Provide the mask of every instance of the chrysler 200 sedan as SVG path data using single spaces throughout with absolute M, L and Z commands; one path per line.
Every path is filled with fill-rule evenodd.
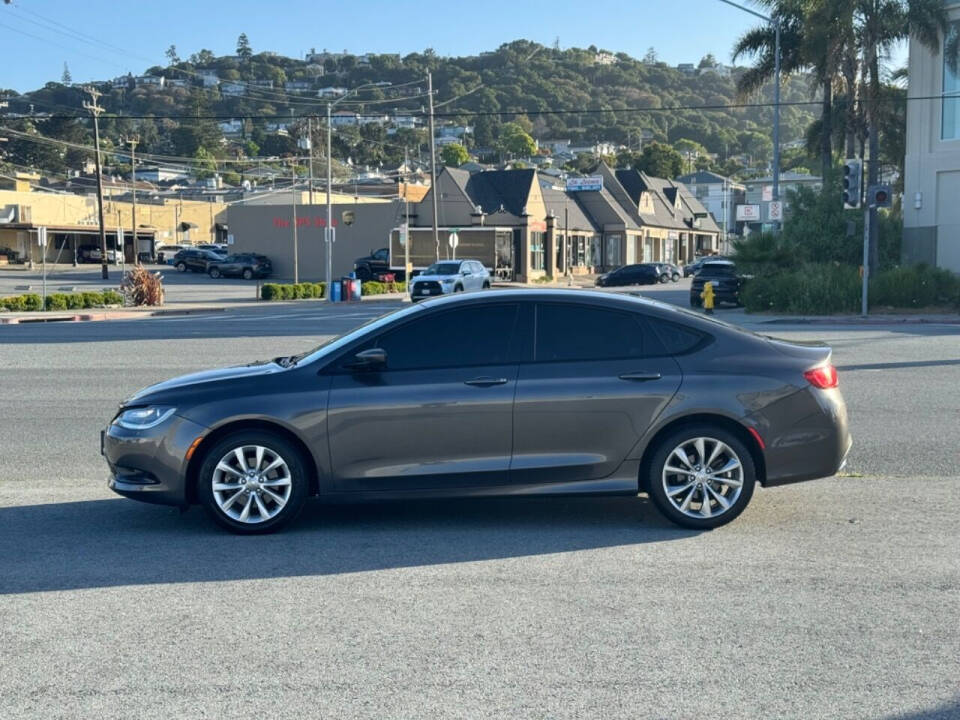
M 829 347 L 764 337 L 670 306 L 633 296 L 569 290 L 516 290 L 436 298 L 376 319 L 305 354 L 188 375 L 149 387 L 123 402 L 101 439 L 113 491 L 134 499 L 182 506 L 201 503 L 219 524 L 240 534 L 273 531 L 293 520 L 311 495 L 331 502 L 457 496 L 606 494 L 647 495 L 670 521 L 689 528 L 708 529 L 730 522 L 744 510 L 758 484 L 769 487 L 833 475 L 843 464 L 852 441 Z

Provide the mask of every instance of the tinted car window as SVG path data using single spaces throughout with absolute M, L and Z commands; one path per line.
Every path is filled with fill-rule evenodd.
M 736 271 L 735 266 L 723 264 L 711 263 L 707 263 L 702 266 L 701 274 L 712 276 L 732 276 L 736 275 Z
M 667 353 L 673 355 L 680 355 L 693 350 L 709 339 L 707 335 L 691 328 L 654 318 L 645 318 L 647 325 L 653 329 Z
M 463 308 L 434 314 L 414 320 L 381 336 L 373 345 L 386 350 L 388 370 L 399 370 L 503 364 L 510 362 L 510 344 L 517 316 L 517 304 Z
M 546 303 L 538 305 L 536 325 L 536 360 L 540 362 L 617 359 L 617 358 L 644 357 L 644 341 L 641 326 L 633 314 L 584 305 Z

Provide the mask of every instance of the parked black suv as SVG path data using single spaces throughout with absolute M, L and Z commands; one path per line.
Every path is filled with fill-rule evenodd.
M 218 261 L 210 261 L 207 271 L 211 278 L 218 278 L 222 276 L 237 276 L 248 279 L 267 277 L 272 273 L 272 263 L 266 256 L 253 253 L 242 253 L 229 255 Z
M 690 293 L 690 304 L 693 308 L 702 306 L 703 301 L 701 297 L 705 282 L 714 282 L 715 304 L 730 303 L 738 306 L 741 304 L 739 294 L 744 282 L 744 278 L 738 274 L 735 264 L 727 259 L 704 262 L 692 281 Z
M 356 259 L 354 264 L 354 268 L 357 278 L 363 281 L 374 280 L 380 274 L 391 272 L 389 261 L 389 248 L 382 248 L 375 251 L 371 250 L 370 255 Z M 401 271 L 396 273 L 396 280 L 401 280 L 404 273 Z
M 596 286 L 601 287 L 623 286 L 645 284 L 655 284 L 659 282 L 660 278 L 659 265 L 652 264 L 633 264 L 624 266 L 609 273 L 603 274 L 597 277 L 595 282 Z
M 184 272 L 188 269 L 195 272 L 207 272 L 209 264 L 223 261 L 223 255 L 217 253 L 209 250 L 197 249 L 185 249 L 176 253 L 173 259 L 173 265 L 180 272 Z

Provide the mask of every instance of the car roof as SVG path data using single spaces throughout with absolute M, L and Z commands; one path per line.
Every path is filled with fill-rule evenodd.
M 735 266 L 735 263 L 729 260 L 713 260 L 709 261 L 705 261 L 703 264 L 704 267 L 708 266 L 723 267 L 731 267 Z

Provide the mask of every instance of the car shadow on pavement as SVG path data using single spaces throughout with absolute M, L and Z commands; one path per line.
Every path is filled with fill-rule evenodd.
M 218 529 L 199 507 L 182 514 L 178 510 L 115 499 L 0 508 L 0 594 L 7 594 L 158 583 L 201 582 L 352 573 L 375 570 L 523 557 L 691 538 L 699 533 L 678 528 L 664 520 L 644 497 L 446 500 L 328 506 L 312 500 L 292 526 L 277 535 L 237 536 Z
M 893 715 L 889 716 L 888 720 L 955 720 L 960 717 L 960 695 L 956 700 L 944 704 L 940 706 L 919 711 Z

